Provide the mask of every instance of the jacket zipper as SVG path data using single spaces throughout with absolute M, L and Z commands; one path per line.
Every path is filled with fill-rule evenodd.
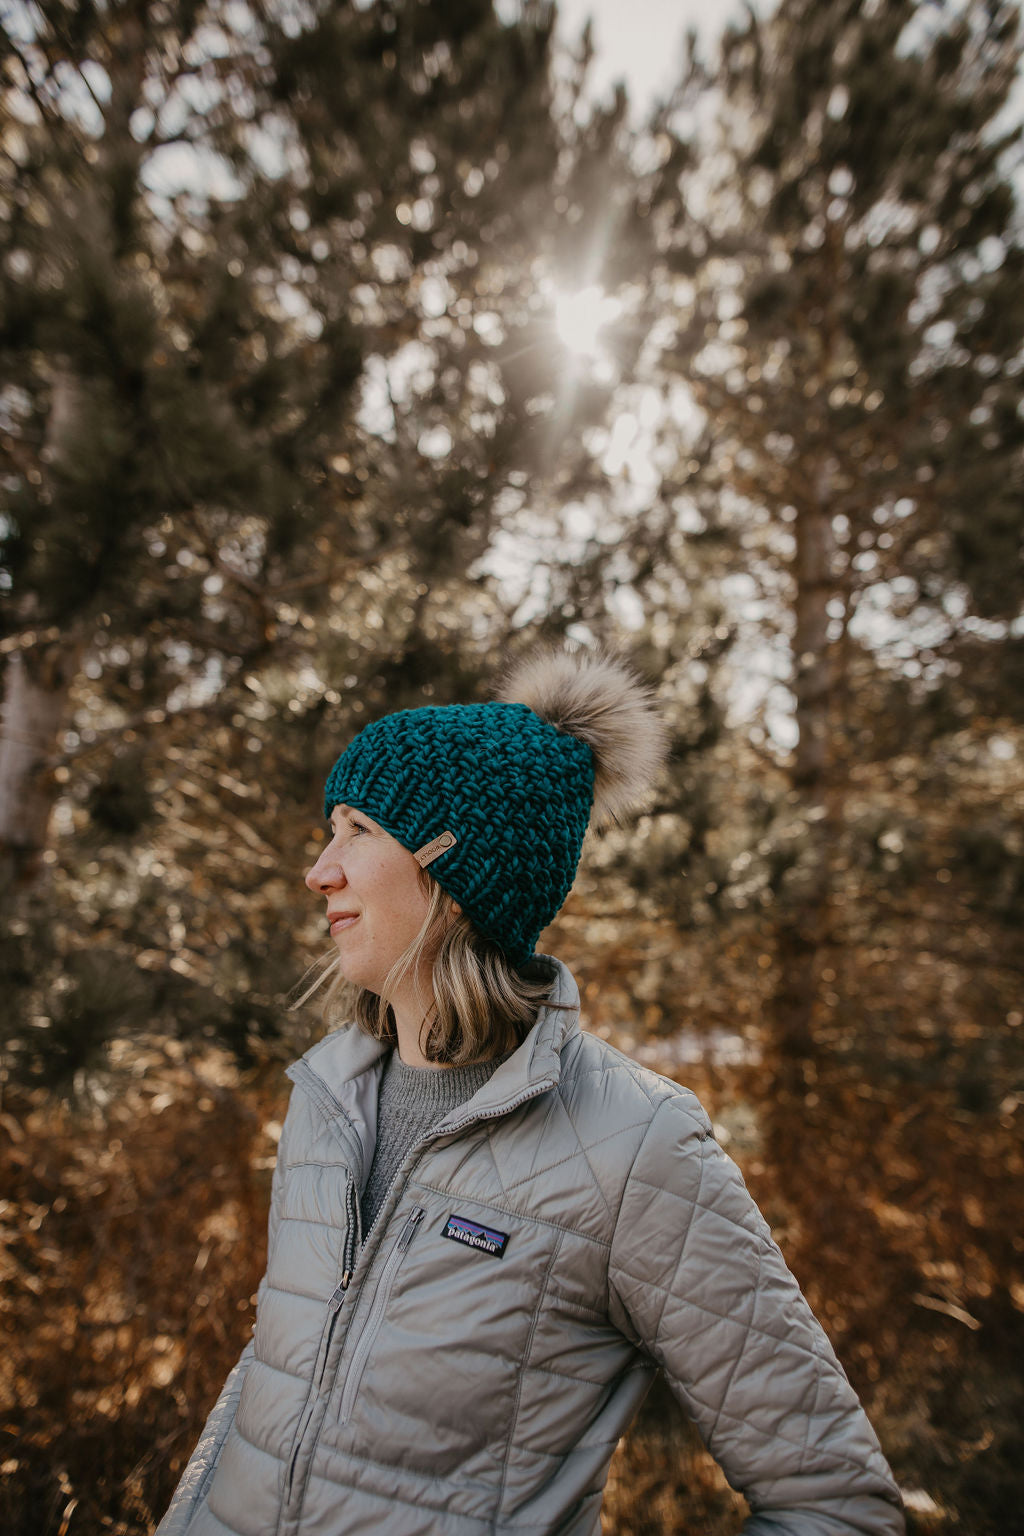
M 336 1323 L 350 1283 L 356 1255 L 361 1239 L 358 1198 L 356 1194 L 354 1181 L 349 1179 L 346 1190 L 346 1213 L 347 1217 L 346 1236 L 343 1254 L 343 1270 L 340 1282 L 328 1302 L 329 1317 L 323 1348 L 322 1361 L 316 1383 L 318 1392 L 322 1386 L 330 1352 L 330 1346 Z
M 421 1221 L 426 1213 L 424 1207 L 415 1207 L 404 1223 L 397 1241 L 380 1274 L 365 1323 L 352 1357 L 346 1379 L 339 1411 L 339 1424 L 345 1424 L 350 1416 L 370 1352 L 380 1327 L 397 1271 Z
M 424 1208 L 416 1207 L 404 1225 L 398 1240 L 382 1271 L 367 1319 L 367 1325 L 354 1352 L 340 1406 L 339 1423 L 344 1425 L 350 1416 L 369 1352 L 380 1324 L 396 1271 L 425 1213 Z M 346 1243 L 342 1281 L 327 1303 L 330 1311 L 323 1357 L 316 1385 L 316 1399 L 312 1394 L 302 1417 L 288 1469 L 286 1502 L 292 1502 L 295 1474 L 300 1452 L 319 1397 L 326 1369 L 330 1341 L 352 1274 L 357 1253 L 369 1238 L 401 1174 L 400 1169 L 393 1180 L 376 1218 L 366 1233 L 357 1232 L 354 1244 Z M 443 1135 L 454 1134 L 482 1121 L 500 1118 L 549 1089 L 553 1082 L 532 1084 L 527 1091 L 485 1113 L 473 1115 L 446 1128 Z M 422 1138 L 410 1152 L 418 1152 L 436 1137 L 435 1131 Z M 344 1114 L 332 1095 L 324 1089 L 324 1095 Z M 347 1195 L 354 1193 L 354 1186 L 351 1182 Z M 356 1201 L 356 1222 L 358 1222 L 358 1201 Z M 310 1077 L 317 1077 L 308 1067 Z M 350 1220 L 349 1232 L 354 1230 Z
M 343 1269 L 340 1281 L 328 1301 L 328 1316 L 321 1346 L 321 1362 L 315 1383 L 315 1391 L 318 1396 L 322 1388 L 330 1352 L 330 1347 L 337 1321 L 351 1278 L 355 1255 L 361 1239 L 358 1198 L 354 1179 L 349 1177 L 346 1187 L 346 1234 L 342 1261 Z M 315 1399 L 312 1392 L 303 1414 L 288 1470 L 286 1498 L 291 1498 L 298 1459 L 308 1425 L 315 1409 Z

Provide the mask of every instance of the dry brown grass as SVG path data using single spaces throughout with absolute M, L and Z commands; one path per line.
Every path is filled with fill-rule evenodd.
M 967 999 L 956 996 L 945 1024 L 929 966 L 906 976 L 897 1007 L 888 965 L 866 961 L 858 968 L 856 1029 L 836 1015 L 815 1063 L 772 1064 L 726 1067 L 710 1058 L 680 1072 L 705 1100 L 864 1400 L 902 1485 L 912 1493 L 911 1531 L 938 1536 L 1003 1536 L 1017 1524 L 1024 1490 L 1024 1280 L 1024 1189 L 1014 1051 L 978 1031 Z M 0 1119 L 5 1175 L 0 1214 L 1 1382 L 0 1527 L 7 1536 L 143 1535 L 153 1530 L 217 1391 L 250 1330 L 253 1296 L 265 1256 L 265 1217 L 275 1137 L 288 1092 L 278 1061 L 242 1076 L 222 1052 L 189 1057 L 179 1048 L 154 1042 L 123 1047 L 100 1084 L 110 1099 L 63 1107 L 41 1094 L 7 1097 Z M 664 1390 L 655 1389 L 614 1459 L 606 1503 L 605 1536 L 732 1536 L 744 1511 Z M 619 1039 L 636 999 L 617 993 L 610 951 L 578 968 L 590 977 L 589 1021 Z M 672 1068 L 672 1046 L 651 1003 L 645 1050 Z M 719 1016 L 705 976 L 710 1023 L 726 1021 L 726 986 Z M 566 926 L 558 950 L 574 963 L 572 926 Z M 921 1029 L 921 1013 L 938 1022 L 934 1036 Z
M 0 1217 L 0 1311 L 4 1336 L 0 1381 L 4 1398 L 0 1529 L 37 1536 L 93 1531 L 136 1533 L 152 1530 L 191 1448 L 197 1428 L 251 1325 L 252 1299 L 265 1255 L 265 1214 L 269 1182 L 262 1129 L 262 1094 L 256 1084 L 241 1084 L 226 1058 L 216 1052 L 192 1063 L 156 1047 L 132 1052 L 126 1072 L 114 1069 L 107 1106 L 62 1106 L 40 1095 L 7 1098 L 0 1126 L 6 1171 Z

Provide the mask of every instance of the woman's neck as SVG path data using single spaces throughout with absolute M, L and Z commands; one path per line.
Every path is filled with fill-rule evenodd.
M 429 1061 L 423 1053 L 421 1043 L 426 1038 L 427 1030 L 425 1023 L 426 1016 L 432 997 L 429 980 L 425 983 L 405 985 L 397 995 L 389 1000 L 395 1023 L 398 1053 L 405 1066 L 442 1069 L 449 1064 Z

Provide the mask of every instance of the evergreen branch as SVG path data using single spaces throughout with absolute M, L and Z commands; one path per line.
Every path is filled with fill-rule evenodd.
M 198 133 L 194 135 L 184 131 L 171 134 L 158 134 L 155 123 L 154 128 L 145 140 L 145 147 L 150 150 L 181 144 L 192 147 L 202 143 L 202 135 Z
M 78 75 L 85 85 L 87 90 L 103 121 L 106 122 L 106 116 L 103 103 L 97 95 L 88 78 L 85 74 L 80 61 L 76 60 L 75 65 Z
M 41 630 L 35 628 L 24 630 L 0 640 L 0 655 L 8 655 L 16 651 L 31 649 L 37 645 L 48 644 L 67 637 L 67 632 L 56 626 Z
M 46 19 L 63 49 L 65 58 L 73 64 L 79 77 L 86 88 L 103 121 L 107 121 L 104 104 L 97 95 L 84 72 L 82 59 L 77 56 L 74 45 L 52 15 L 48 15 Z M 50 75 L 54 73 L 54 62 L 50 52 L 43 43 L 39 44 L 46 56 Z
M 269 595 L 269 589 L 232 565 L 212 542 L 207 542 L 205 548 L 217 570 L 257 600 L 262 608 L 264 599 Z
M 38 743 L 49 739 L 49 732 L 42 732 L 35 735 L 23 734 L 0 723 L 0 740 L 7 740 L 23 746 L 32 747 Z
M 91 752 L 104 749 L 109 742 L 125 736 L 128 732 L 139 733 L 149 727 L 165 727 L 178 721 L 197 717 L 216 720 L 222 723 L 227 720 L 237 701 L 224 700 L 219 696 L 214 700 L 177 710 L 168 710 L 155 706 L 127 718 L 121 723 L 95 731 L 90 739 L 47 759 L 46 766 L 52 768 L 69 765 Z
M 867 937 L 860 939 L 844 937 L 832 930 L 823 948 L 857 951 L 869 949 L 882 949 L 886 960 L 897 957 L 905 962 L 927 960 L 938 960 L 973 970 L 1002 971 L 1011 974 L 1024 975 L 1024 961 L 1008 958 L 995 958 L 976 953 L 962 953 L 929 945 L 913 944 L 879 943 Z M 920 912 L 910 909 L 886 908 L 886 915 L 920 919 Z M 952 928 L 957 926 L 954 921 L 933 916 L 926 921 Z
M 189 501 L 182 486 L 175 484 L 176 477 L 167 462 L 167 456 L 165 451 L 162 455 L 165 475 L 177 493 L 181 504 L 178 516 L 190 525 L 211 565 L 244 591 L 252 598 L 260 622 L 265 626 L 267 619 L 266 599 L 267 588 L 232 565 L 209 535 L 203 526 L 197 510 Z
M 203 67 L 186 63 L 179 45 L 179 63 L 172 69 L 163 74 L 162 79 L 168 98 L 182 79 L 202 77 Z
M 268 596 L 275 599 L 279 597 L 301 591 L 314 589 L 322 585 L 330 585 L 337 581 L 347 579 L 355 570 L 361 570 L 373 565 L 401 547 L 403 541 L 396 537 L 364 555 L 347 556 L 342 563 L 322 573 L 293 579 L 265 589 Z
M 220 822 L 232 827 L 246 844 L 262 855 L 270 856 L 276 863 L 280 861 L 280 849 L 275 848 L 258 834 L 252 825 L 226 808 L 222 799 L 201 786 L 192 784 L 188 779 L 181 776 L 171 780 L 169 788 L 174 792 L 201 805 L 206 809 L 215 812 Z M 192 762 L 185 771 L 201 777 L 201 766 Z
M 41 93 L 29 64 L 17 41 L 8 32 L 4 38 L 8 47 L 21 66 L 31 96 L 45 124 L 54 127 L 59 127 L 74 135 L 68 122 Z

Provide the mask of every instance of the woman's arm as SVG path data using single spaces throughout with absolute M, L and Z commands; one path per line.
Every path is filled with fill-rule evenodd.
M 251 1337 L 243 1349 L 207 1419 L 199 1439 L 179 1482 L 171 1502 L 154 1536 L 184 1536 L 193 1513 L 203 1497 L 214 1472 L 236 1412 L 248 1367 L 254 1352 L 254 1342 Z M 286 1164 L 285 1149 L 288 1121 L 287 1116 L 279 1144 L 272 1180 L 268 1227 L 268 1255 L 273 1249 L 280 1220 L 281 1191 Z M 259 1286 L 257 1308 L 264 1288 L 265 1275 Z
M 180 1480 L 170 1505 L 156 1532 L 156 1536 L 183 1536 L 195 1509 L 201 1500 L 215 1469 L 235 1413 L 249 1363 L 253 1353 L 253 1342 L 251 1338 L 227 1378 L 224 1386 L 206 1421 L 203 1431 Z
M 629 1176 L 617 1220 L 609 1266 L 615 1322 L 654 1357 L 732 1485 L 744 1493 L 753 1513 L 743 1529 L 749 1536 L 901 1536 L 905 1528 L 899 1496 L 873 1430 L 828 1341 L 798 1287 L 736 1167 L 714 1142 L 708 1117 L 694 1097 L 686 1092 L 662 1103 L 653 1118 Z

